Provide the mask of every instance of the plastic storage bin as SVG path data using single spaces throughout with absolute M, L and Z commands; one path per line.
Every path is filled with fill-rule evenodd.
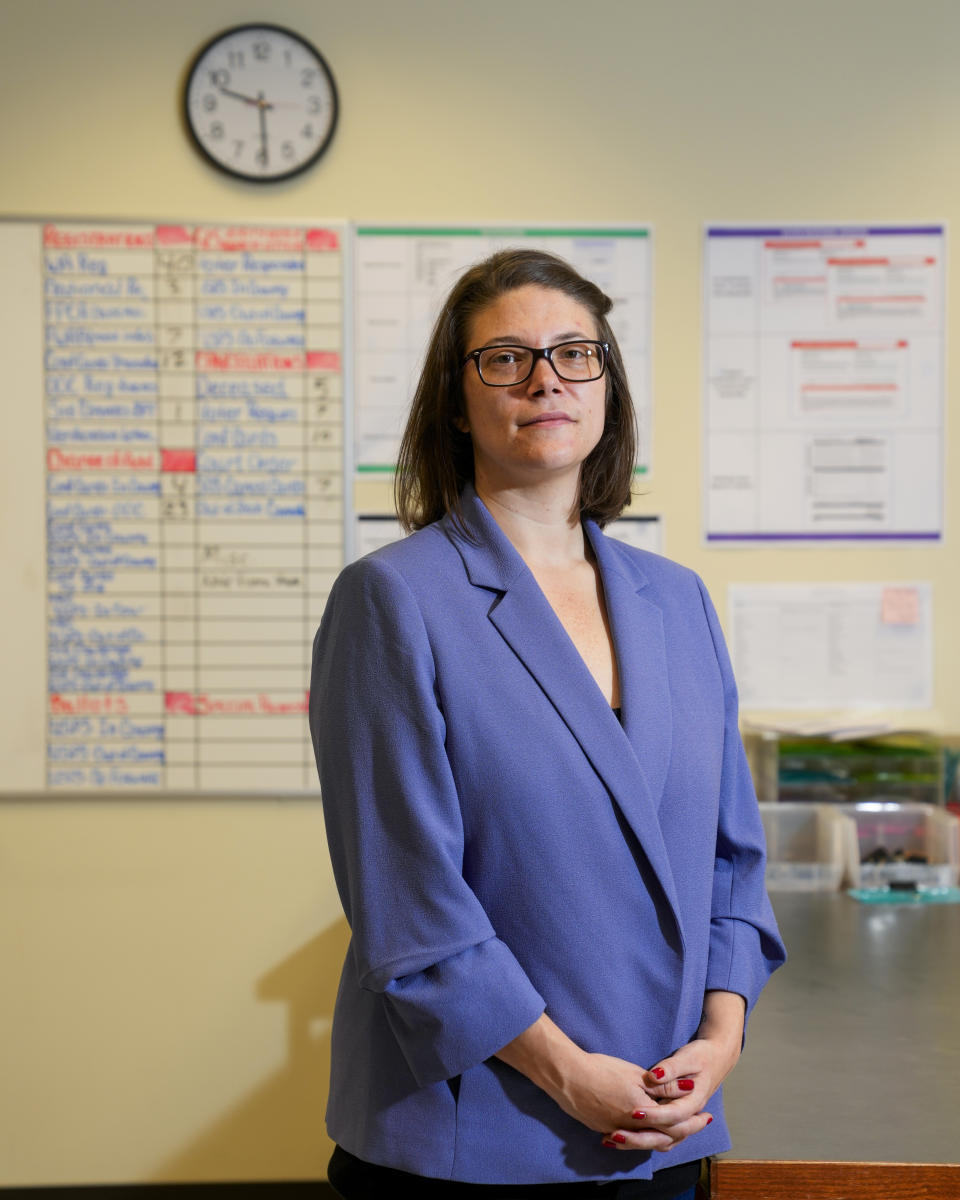
M 853 821 L 838 810 L 838 805 L 782 802 L 759 804 L 767 842 L 766 884 L 770 891 L 826 891 L 838 889 L 846 872 L 856 863 L 856 827 Z
M 955 887 L 960 875 L 960 820 L 940 807 L 924 804 L 900 804 L 877 800 L 837 807 L 852 818 L 856 827 L 858 851 L 850 865 L 847 881 L 851 887 L 868 888 L 902 884 L 933 887 Z M 863 861 L 882 853 L 887 861 Z M 911 861 L 911 856 L 919 856 L 927 861 Z

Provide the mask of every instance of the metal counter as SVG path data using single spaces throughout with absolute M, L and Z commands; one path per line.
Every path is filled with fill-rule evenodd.
M 873 905 L 858 903 L 842 893 L 774 893 L 771 897 L 790 960 L 769 982 L 750 1020 L 744 1054 L 724 1089 L 735 1158 L 954 1163 L 960 1161 L 960 905 Z

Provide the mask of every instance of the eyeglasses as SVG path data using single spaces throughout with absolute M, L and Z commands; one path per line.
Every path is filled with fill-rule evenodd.
M 585 382 L 600 379 L 604 373 L 609 344 L 595 341 L 567 341 L 551 347 L 533 348 L 520 345 L 498 345 L 475 350 L 466 355 L 461 366 L 473 359 L 482 382 L 489 386 L 505 387 L 523 383 L 530 377 L 537 361 L 542 358 L 548 360 L 559 379 L 568 382 Z

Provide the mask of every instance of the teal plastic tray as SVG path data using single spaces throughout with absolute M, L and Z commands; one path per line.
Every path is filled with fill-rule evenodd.
M 861 902 L 872 904 L 894 904 L 903 905 L 960 903 L 960 887 L 921 887 L 914 891 L 882 888 L 870 888 L 848 889 L 848 895 Z

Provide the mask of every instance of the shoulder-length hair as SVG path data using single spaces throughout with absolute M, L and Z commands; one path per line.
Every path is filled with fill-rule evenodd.
M 474 462 L 471 438 L 457 427 L 465 413 L 462 379 L 467 336 L 475 317 L 504 294 L 529 284 L 561 292 L 579 303 L 595 320 L 598 340 L 609 344 L 606 363 L 606 415 L 600 441 L 581 466 L 579 508 L 581 518 L 591 518 L 601 526 L 618 516 L 629 502 L 637 445 L 636 419 L 620 350 L 607 319 L 613 303 L 597 285 L 579 275 L 571 265 L 551 253 L 532 249 L 506 249 L 469 268 L 454 285 L 434 325 L 400 447 L 395 482 L 395 501 L 399 518 L 406 532 L 428 525 L 449 513 L 464 528 L 460 497 L 465 484 L 474 480 Z

